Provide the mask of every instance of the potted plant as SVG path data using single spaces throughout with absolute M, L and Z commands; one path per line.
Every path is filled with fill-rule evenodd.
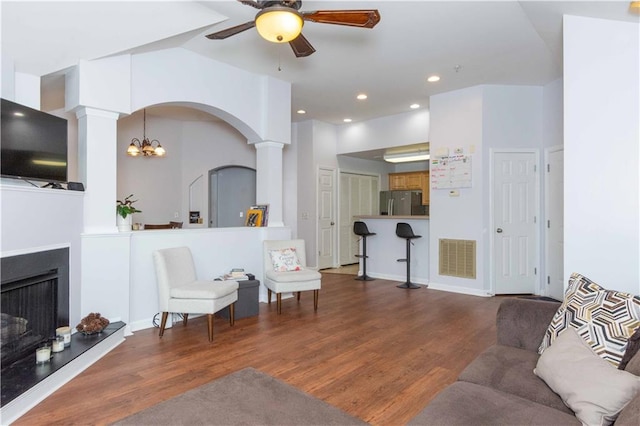
M 117 216 L 117 222 L 118 230 L 122 232 L 131 231 L 132 227 L 132 213 L 142 212 L 132 205 L 138 200 L 132 200 L 133 194 L 131 194 L 122 200 L 117 200 L 116 208 Z

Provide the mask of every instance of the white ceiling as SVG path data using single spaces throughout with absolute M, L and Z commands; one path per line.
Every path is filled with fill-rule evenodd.
M 406 112 L 412 102 L 427 107 L 430 95 L 481 84 L 544 85 L 562 76 L 562 14 L 567 14 L 639 22 L 640 16 L 630 12 L 628 1 L 428 1 L 303 1 L 302 11 L 329 9 L 379 9 L 382 21 L 372 30 L 307 22 L 302 32 L 318 51 L 308 58 L 296 58 L 287 44 L 279 45 L 265 41 L 252 29 L 224 40 L 208 40 L 204 35 L 254 19 L 257 10 L 232 0 L 215 1 L 160 1 L 121 2 L 109 1 L 59 2 L 2 2 L 2 53 L 14 59 L 16 71 L 43 76 L 43 104 L 62 102 L 59 72 L 83 59 L 88 60 L 126 52 L 133 53 L 180 46 L 219 61 L 258 73 L 271 75 L 292 83 L 292 121 L 315 119 L 339 125 L 346 116 L 358 121 Z M 440 74 L 440 83 L 426 83 L 426 76 Z M 360 91 L 370 95 L 366 101 L 355 100 Z M 302 117 L 294 112 L 304 108 L 308 113 Z

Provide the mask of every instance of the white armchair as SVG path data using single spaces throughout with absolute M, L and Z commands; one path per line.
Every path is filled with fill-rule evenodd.
M 214 314 L 229 305 L 230 325 L 234 326 L 234 307 L 238 297 L 238 283 L 234 281 L 213 281 L 197 280 L 194 264 L 190 249 L 186 247 L 179 247 L 154 251 L 153 256 L 158 284 L 160 312 L 162 313 L 159 336 L 163 337 L 169 311 L 183 314 L 183 325 L 187 326 L 188 314 L 207 314 L 209 342 L 213 340 Z
M 282 305 L 282 293 L 297 292 L 297 298 L 299 302 L 301 291 L 314 291 L 314 310 L 317 310 L 319 293 L 321 286 L 321 273 L 306 266 L 305 240 L 297 239 L 295 240 L 266 240 L 263 244 L 264 283 L 268 291 L 268 301 L 270 305 L 272 292 L 276 292 L 277 302 L 277 312 L 281 315 Z

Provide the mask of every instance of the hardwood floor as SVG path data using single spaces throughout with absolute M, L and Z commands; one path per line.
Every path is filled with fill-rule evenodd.
M 232 328 L 225 319 L 216 317 L 214 343 L 208 343 L 205 317 L 190 320 L 186 329 L 180 323 L 168 330 L 160 341 L 156 328 L 138 331 L 122 344 L 19 419 L 14 425 L 87 424 L 107 424 L 227 374 L 250 366 L 288 383 L 373 425 L 402 425 L 415 416 L 444 387 L 455 380 L 462 369 L 484 349 L 495 342 L 495 316 L 501 297 L 483 298 L 427 289 L 409 290 L 395 288 L 396 282 L 381 280 L 367 282 L 355 281 L 351 275 L 324 274 L 318 311 L 314 314 L 312 293 L 303 293 L 299 303 L 293 298 L 283 300 L 282 316 L 276 315 L 276 304 L 260 304 L 259 316 L 237 320 Z

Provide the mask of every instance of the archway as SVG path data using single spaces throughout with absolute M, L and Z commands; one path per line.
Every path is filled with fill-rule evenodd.
M 232 227 L 243 226 L 245 222 L 245 213 L 250 206 L 256 204 L 256 170 L 248 167 L 240 166 L 224 166 L 209 171 L 209 227 Z

